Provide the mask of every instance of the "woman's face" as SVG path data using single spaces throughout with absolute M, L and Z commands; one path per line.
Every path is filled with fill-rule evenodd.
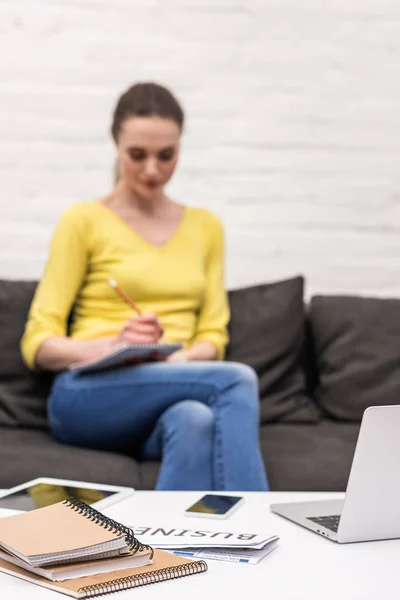
M 160 195 L 164 187 L 171 177 L 177 164 L 181 131 L 177 123 L 172 120 L 158 117 L 131 117 L 123 122 L 116 145 L 119 155 L 121 174 L 127 187 L 138 196 L 149 200 Z

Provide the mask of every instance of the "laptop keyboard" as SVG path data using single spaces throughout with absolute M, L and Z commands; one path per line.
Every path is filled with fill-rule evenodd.
M 334 532 L 337 532 L 338 530 L 339 523 L 340 519 L 340 515 L 329 515 L 331 516 L 312 517 L 308 517 L 307 519 L 312 521 L 317 524 L 318 524 Z

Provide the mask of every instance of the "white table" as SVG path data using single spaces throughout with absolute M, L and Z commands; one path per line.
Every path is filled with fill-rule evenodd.
M 399 578 L 400 540 L 342 545 L 337 544 L 271 513 L 269 509 L 269 503 L 281 501 L 339 498 L 342 494 L 312 493 L 245 493 L 245 504 L 227 520 L 220 521 L 200 519 L 204 530 L 206 523 L 221 527 L 220 531 L 236 531 L 241 530 L 245 533 L 269 531 L 280 536 L 279 547 L 257 565 L 241 564 L 209 560 L 207 573 L 118 593 L 114 598 L 140 598 L 146 600 L 161 599 L 166 595 L 173 600 L 228 598 L 259 598 L 265 600 L 312 599 L 325 600 L 333 599 L 358 600 L 399 599 Z M 175 521 L 179 527 L 183 520 L 191 530 L 199 520 L 182 516 L 184 509 L 201 495 L 196 492 L 136 492 L 133 497 L 107 510 L 108 515 L 127 524 L 140 521 L 144 526 L 147 519 L 150 526 Z M 9 600 L 49 600 L 64 597 L 56 593 L 0 573 L 0 597 Z

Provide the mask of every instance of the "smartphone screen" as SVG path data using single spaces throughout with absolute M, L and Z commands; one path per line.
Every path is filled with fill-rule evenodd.
M 196 513 L 212 515 L 224 515 L 234 507 L 243 499 L 239 496 L 231 496 L 221 495 L 207 494 L 186 510 L 187 513 Z

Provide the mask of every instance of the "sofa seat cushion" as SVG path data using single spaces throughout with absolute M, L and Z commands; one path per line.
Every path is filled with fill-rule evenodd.
M 160 462 L 154 461 L 146 461 L 138 463 L 139 472 L 140 488 L 138 485 L 136 489 L 145 490 L 154 490 L 156 485 L 160 469 Z
M 229 326 L 230 340 L 226 356 L 227 360 L 241 362 L 254 368 L 259 378 L 261 405 L 261 423 L 278 421 L 293 422 L 318 422 L 320 412 L 308 396 L 306 376 L 303 361 L 303 356 L 306 345 L 306 315 L 303 298 L 304 279 L 299 276 L 291 279 L 229 291 L 229 301 L 231 309 L 231 318 Z
M 7 488 L 38 477 L 54 477 L 114 485 L 130 486 L 141 490 L 143 486 L 141 470 L 136 460 L 128 456 L 107 451 L 94 450 L 60 444 L 47 431 L 17 428 L 6 428 L 0 427 L 0 488 Z M 156 477 L 156 470 L 153 465 L 154 476 L 147 477 L 147 485 L 153 485 Z
M 379 298 L 332 296 L 315 296 L 311 301 L 309 314 L 314 344 L 319 382 L 315 394 L 316 400 L 321 408 L 329 415 L 335 418 L 345 420 L 360 421 L 365 408 L 375 405 L 391 405 L 400 403 L 400 300 Z
M 359 430 L 359 424 L 353 423 L 341 423 L 326 419 L 315 425 L 303 424 L 270 424 L 262 426 L 260 431 L 262 452 L 270 482 L 271 489 L 275 491 L 345 491 L 353 457 Z

